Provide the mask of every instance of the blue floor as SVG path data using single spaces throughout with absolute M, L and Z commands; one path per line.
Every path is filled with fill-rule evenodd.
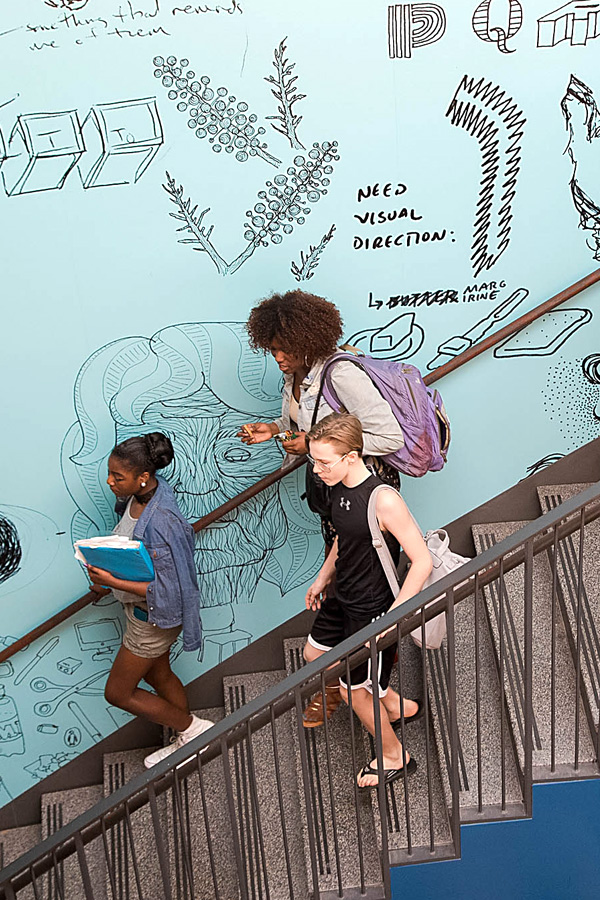
M 392 871 L 393 900 L 427 900 L 445 897 L 454 900 L 584 900 L 600 899 L 600 780 L 534 785 L 533 819 L 510 822 L 462 826 L 462 859 L 397 868 Z

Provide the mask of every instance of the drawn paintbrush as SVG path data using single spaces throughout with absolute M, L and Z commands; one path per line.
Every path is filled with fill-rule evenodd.
M 16 685 L 20 684 L 29 672 L 38 664 L 41 659 L 52 651 L 59 642 L 60 638 L 59 637 L 55 637 L 46 642 L 43 646 L 16 677 L 14 683 Z

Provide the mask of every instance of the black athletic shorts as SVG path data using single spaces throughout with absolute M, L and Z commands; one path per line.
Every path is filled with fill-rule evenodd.
M 350 615 L 346 608 L 334 597 L 328 597 L 322 604 L 316 616 L 308 638 L 308 643 L 315 648 L 324 651 L 331 649 L 372 622 L 388 610 L 384 608 L 377 615 L 357 617 Z M 386 694 L 396 654 L 396 644 L 392 645 L 377 654 L 378 675 L 373 679 L 371 669 L 371 659 L 352 667 L 351 661 L 350 681 L 352 689 L 365 688 L 371 692 L 374 679 L 379 683 L 379 697 Z M 346 687 L 345 676 L 339 679 L 342 686 Z

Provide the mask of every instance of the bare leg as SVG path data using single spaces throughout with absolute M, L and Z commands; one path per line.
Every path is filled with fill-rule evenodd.
M 169 653 L 151 661 L 154 663 L 143 679 L 157 692 L 157 694 L 172 705 L 189 715 L 190 711 L 184 686 L 178 677 L 170 668 Z
M 382 699 L 382 701 L 390 721 L 397 721 L 400 717 L 400 695 L 389 687 L 386 694 Z M 403 700 L 404 716 L 409 717 L 415 714 L 418 709 L 418 705 L 416 701 L 405 698 Z
M 401 769 L 404 764 L 404 758 L 402 746 L 391 726 L 383 700 L 380 700 L 381 725 L 383 764 L 385 769 Z M 375 726 L 373 702 L 373 695 L 364 688 L 358 688 L 352 691 L 352 703 L 354 711 L 371 735 L 375 735 Z M 372 786 L 378 783 L 377 775 L 364 775 L 357 778 L 359 786 Z M 347 703 L 347 689 L 341 688 L 342 696 Z M 377 761 L 375 758 L 370 764 L 372 768 L 377 769 Z M 406 763 L 410 758 L 408 752 L 406 752 Z
M 161 665 L 168 664 L 168 652 L 157 659 L 145 659 L 134 654 L 122 645 L 110 671 L 105 690 L 105 697 L 108 703 L 156 723 L 169 727 L 178 732 L 184 731 L 191 723 L 192 719 L 188 709 L 182 709 L 163 697 L 155 695 L 138 687 L 139 682 L 147 676 L 156 665 L 160 673 Z

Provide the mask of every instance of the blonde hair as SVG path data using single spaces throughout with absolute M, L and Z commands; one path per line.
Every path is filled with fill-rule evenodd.
M 330 443 L 344 454 L 356 450 L 361 457 L 363 450 L 363 432 L 360 420 L 356 417 L 347 413 L 332 413 L 315 424 L 307 435 L 308 441 L 322 441 Z

